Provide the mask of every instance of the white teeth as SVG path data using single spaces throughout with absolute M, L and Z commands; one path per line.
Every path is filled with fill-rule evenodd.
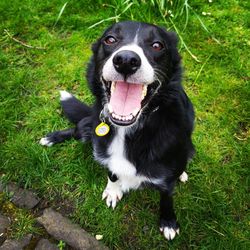
M 143 87 L 142 94 L 141 98 L 144 99 L 145 95 L 146 97 L 147 91 L 147 85 L 144 85 Z
M 112 114 L 111 112 L 111 116 L 116 119 L 118 120 L 125 121 L 129 121 L 133 119 L 133 115 L 122 116 L 118 115 L 113 112 Z
M 111 95 L 113 93 L 115 89 L 115 84 L 116 86 L 115 82 L 112 82 L 111 87 Z
M 112 113 L 112 115 L 115 119 L 120 120 L 122 119 L 122 117 L 114 113 Z

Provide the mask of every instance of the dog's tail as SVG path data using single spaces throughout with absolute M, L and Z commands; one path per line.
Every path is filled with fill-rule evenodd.
M 60 91 L 60 99 L 62 108 L 65 115 L 72 123 L 77 124 L 79 121 L 88 116 L 91 116 L 92 112 L 92 108 L 83 103 L 73 96 L 73 95 L 66 91 Z

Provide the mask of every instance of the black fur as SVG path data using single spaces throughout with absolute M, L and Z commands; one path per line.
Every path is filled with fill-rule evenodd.
M 116 133 L 117 129 L 107 118 L 106 121 L 110 126 L 110 131 L 106 136 L 100 137 L 95 134 L 94 130 L 100 122 L 100 113 L 103 109 L 105 95 L 100 75 L 104 63 L 114 50 L 105 47 L 102 40 L 109 34 L 114 32 L 124 37 L 119 47 L 129 42 L 130 36 L 134 36 L 135 31 L 141 28 L 140 37 L 141 46 L 152 67 L 159 70 L 159 78 L 162 84 L 158 91 L 148 103 L 135 125 L 131 127 L 130 132 L 126 135 L 125 140 L 126 157 L 136 168 L 137 174 L 153 178 L 165 178 L 165 183 L 154 186 L 161 192 L 160 211 L 160 227 L 168 226 L 177 230 L 179 226 L 177 222 L 173 207 L 173 201 L 172 194 L 176 181 L 185 169 L 188 161 L 194 155 L 194 148 L 191 139 L 194 123 L 194 111 L 191 103 L 183 89 L 181 82 L 182 73 L 181 64 L 181 59 L 177 49 L 177 39 L 175 34 L 153 25 L 134 22 L 122 22 L 110 27 L 96 43 L 92 46 L 93 55 L 88 66 L 87 78 L 91 89 L 96 99 L 95 103 L 91 109 L 74 98 L 62 103 L 63 109 L 69 120 L 76 124 L 76 128 L 63 131 L 58 131 L 48 135 L 47 138 L 53 143 L 61 142 L 72 137 L 86 141 L 91 141 L 99 158 L 104 159 L 108 157 L 107 149 Z M 142 42 L 144 37 L 153 40 L 155 36 L 159 39 L 163 40 L 166 45 L 166 49 L 160 54 L 155 55 L 147 49 L 145 43 Z M 110 179 L 114 181 L 118 180 L 114 173 L 109 173 Z

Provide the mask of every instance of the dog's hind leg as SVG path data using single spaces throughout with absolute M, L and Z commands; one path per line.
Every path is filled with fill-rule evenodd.
M 60 99 L 63 111 L 65 115 L 70 121 L 76 125 L 76 127 L 59 131 L 57 131 L 50 133 L 40 140 L 40 144 L 46 146 L 51 146 L 55 144 L 63 142 L 66 140 L 73 138 L 77 140 L 87 141 L 91 140 L 92 122 L 92 108 L 83 103 L 77 99 L 71 94 L 66 91 L 60 91 Z
M 84 142 L 89 141 L 91 140 L 92 126 L 92 120 L 91 116 L 87 117 L 86 117 L 79 122 L 78 123 L 75 128 L 71 128 L 50 133 L 41 139 L 39 143 L 42 145 L 47 146 L 51 146 L 58 143 L 61 143 L 72 138 L 83 141 Z
M 40 139 L 39 143 L 44 146 L 48 146 L 49 147 L 55 144 L 64 142 L 64 141 L 72 138 L 73 137 L 74 137 L 75 132 L 75 128 L 69 128 L 71 129 L 60 130 L 62 131 L 57 131 L 50 133 L 44 137 Z

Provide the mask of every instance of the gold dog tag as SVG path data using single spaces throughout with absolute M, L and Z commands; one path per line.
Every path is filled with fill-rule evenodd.
M 102 122 L 96 127 L 95 132 L 97 136 L 104 136 L 108 134 L 110 129 L 110 128 L 106 123 Z

